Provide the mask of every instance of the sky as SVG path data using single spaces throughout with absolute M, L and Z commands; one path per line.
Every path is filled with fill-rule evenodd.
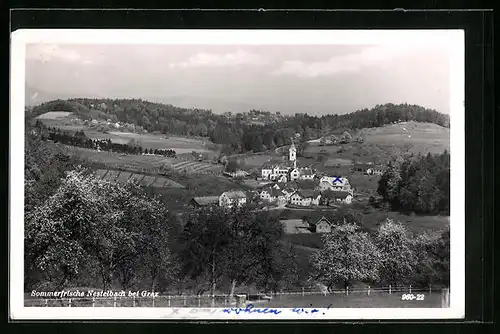
M 43 96 L 52 98 L 85 97 L 120 98 L 140 98 L 187 107 L 207 108 L 219 113 L 228 111 L 239 112 L 253 108 L 289 114 L 300 112 L 316 115 L 325 114 L 343 114 L 385 103 L 402 103 L 417 104 L 448 114 L 450 106 L 449 78 L 450 74 L 448 48 L 444 46 L 345 45 L 140 45 L 27 44 L 26 49 L 26 85 L 33 101 Z

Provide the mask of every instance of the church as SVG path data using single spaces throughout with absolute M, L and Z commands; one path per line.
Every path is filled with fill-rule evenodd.
M 262 179 L 274 181 L 279 182 L 286 182 L 298 180 L 310 180 L 314 179 L 315 175 L 314 171 L 308 167 L 297 167 L 297 150 L 292 140 L 292 143 L 289 148 L 289 155 L 287 161 L 279 164 L 265 164 L 262 166 L 261 175 Z

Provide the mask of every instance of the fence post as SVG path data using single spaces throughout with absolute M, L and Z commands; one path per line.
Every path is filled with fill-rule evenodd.
M 93 297 L 92 302 L 92 307 L 95 307 L 95 297 Z
M 170 298 L 171 298 L 169 294 L 167 298 L 168 300 L 168 307 L 172 306 L 171 305 L 171 301 Z
M 449 289 L 445 288 L 444 287 L 441 291 L 441 307 L 445 308 L 448 307 L 449 307 Z
M 152 300 L 152 306 L 154 309 L 155 305 L 155 296 L 153 293 Z
M 48 299 L 46 299 L 45 302 L 45 307 L 48 307 Z
M 113 307 L 116 307 L 116 296 L 115 294 L 114 299 Z
M 71 304 L 72 302 L 70 297 L 69 301 L 69 305 L 67 306 L 71 307 Z
M 226 307 L 227 303 L 227 297 L 228 296 L 224 295 L 224 304 Z
M 183 297 L 183 302 L 185 307 L 186 305 L 186 301 L 187 303 L 186 296 L 185 294 Z
M 411 295 L 411 284 L 409 287 L 409 292 Z
M 370 286 L 368 286 L 368 290 L 367 293 L 369 297 L 370 294 Z
M 430 283 L 429 288 L 429 294 L 433 293 L 432 292 L 432 286 Z
M 201 295 L 198 295 L 198 307 L 201 307 Z
M 391 285 L 389 285 L 389 294 L 391 294 Z
M 134 304 L 136 304 L 135 300 L 135 296 L 133 296 L 133 307 L 137 306 Z
M 347 285 L 346 290 L 346 295 L 350 294 L 349 293 L 349 288 Z
M 211 305 L 213 309 L 215 306 L 215 295 L 212 295 L 212 302 Z

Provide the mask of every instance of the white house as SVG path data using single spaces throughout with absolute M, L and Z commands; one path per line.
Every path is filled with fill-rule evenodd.
M 320 179 L 320 182 L 319 187 L 321 191 L 327 190 L 338 191 L 350 191 L 351 187 L 349 182 L 347 178 L 341 177 L 329 176 L 325 176 Z
M 296 180 L 300 178 L 301 174 L 298 168 L 292 168 L 288 173 L 290 181 L 292 181 Z
M 314 172 L 311 168 L 307 167 L 303 168 L 300 168 L 299 171 L 299 178 L 302 180 L 313 180 L 315 177 L 316 176 Z
M 264 200 L 266 200 L 270 202 L 274 202 L 278 201 L 281 202 L 285 202 L 286 200 L 285 194 L 280 190 L 272 187 L 268 187 L 270 188 L 263 189 L 260 194 L 260 198 Z
M 294 205 L 305 206 L 315 205 L 319 205 L 319 201 L 322 195 L 318 192 L 310 189 L 302 189 L 293 193 L 290 197 L 290 203 Z
M 273 172 L 273 166 L 269 164 L 265 164 L 262 166 L 261 173 L 262 178 L 267 180 Z
M 368 168 L 365 173 L 368 175 L 381 175 L 385 172 L 384 171 L 383 167 L 375 166 L 374 167 Z
M 347 204 L 351 204 L 352 202 L 353 196 L 351 192 L 347 191 L 333 191 L 332 194 L 333 200 L 336 202 Z
M 331 232 L 331 223 L 327 218 L 323 216 L 315 223 L 315 232 L 318 233 L 327 233 Z
M 247 195 L 242 191 L 238 190 L 236 191 L 228 191 L 221 194 L 219 198 L 219 206 L 224 207 L 230 208 L 234 205 L 241 206 L 246 204 L 247 202 Z

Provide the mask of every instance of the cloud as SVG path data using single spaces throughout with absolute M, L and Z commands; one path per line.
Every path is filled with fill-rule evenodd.
M 43 44 L 39 44 L 29 45 L 26 50 L 26 58 L 30 59 L 37 60 L 44 62 L 55 61 L 62 61 L 74 63 L 89 64 L 93 64 L 93 61 L 89 59 L 84 59 L 80 53 L 73 49 L 69 48 L 66 46 L 63 47 L 59 45 L 55 44 Z
M 208 53 L 199 53 L 191 57 L 186 62 L 175 63 L 169 64 L 170 68 L 206 67 L 235 67 L 241 65 L 246 65 L 257 66 L 266 64 L 268 62 L 263 57 L 257 54 L 247 52 L 242 50 L 239 50 L 233 53 L 218 54 Z
M 375 66 L 387 66 L 396 58 L 404 55 L 413 49 L 411 46 L 393 45 L 395 46 L 374 46 L 365 48 L 358 53 L 332 57 L 325 61 L 319 62 L 311 62 L 309 63 L 297 60 L 284 61 L 279 69 L 273 72 L 274 75 L 291 75 L 308 78 L 324 76 L 330 76 L 338 73 L 349 72 L 355 72 L 360 70 L 364 67 Z

